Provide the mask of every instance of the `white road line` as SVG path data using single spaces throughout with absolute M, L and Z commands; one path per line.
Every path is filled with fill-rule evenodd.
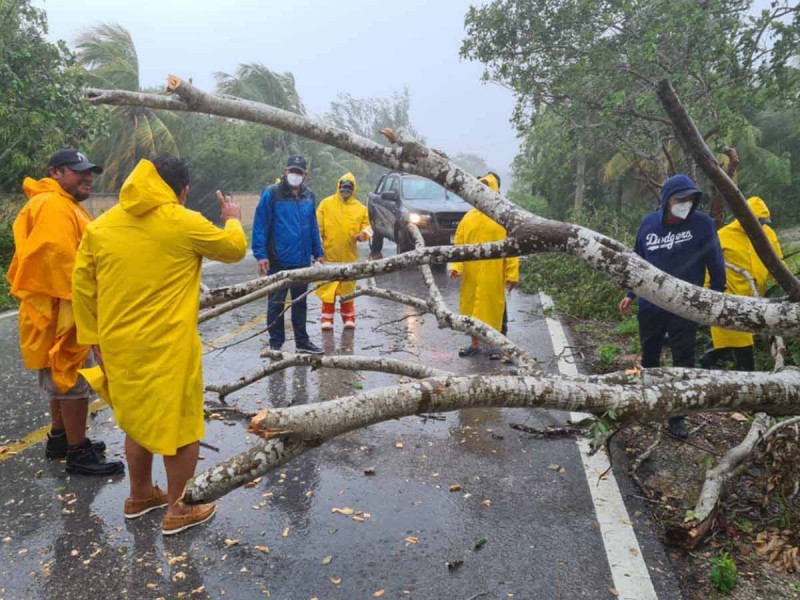
M 609 468 L 608 457 L 603 449 L 589 457 L 589 440 L 580 436 L 576 441 L 584 466 L 584 470 L 592 498 L 615 588 L 621 600 L 657 600 L 657 596 L 616 480 L 612 471 L 601 481 L 598 476 Z M 579 374 L 576 364 L 568 361 L 564 355 L 569 344 L 561 322 L 556 319 L 545 316 L 546 322 L 556 356 L 559 373 L 567 375 Z M 552 298 L 540 292 L 541 305 L 545 310 L 553 308 Z M 569 417 L 576 423 L 590 415 L 572 412 Z
M 18 310 L 14 310 L 12 311 L 11 311 L 0 313 L 0 320 L 16 316 L 18 314 Z

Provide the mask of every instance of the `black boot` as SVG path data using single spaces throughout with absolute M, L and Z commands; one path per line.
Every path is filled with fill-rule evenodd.
M 67 457 L 68 444 L 65 430 L 58 431 L 52 430 L 47 435 L 47 440 L 45 450 L 46 457 L 50 459 L 62 459 Z M 104 455 L 106 448 L 105 443 L 101 441 L 91 441 L 92 445 L 96 452 Z
M 684 416 L 675 416 L 668 419 L 668 430 L 671 435 L 679 439 L 686 439 L 690 436 L 686 425 Z
M 96 451 L 88 437 L 85 441 L 76 446 L 70 446 L 67 453 L 66 468 L 67 473 L 75 474 L 108 476 L 124 472 L 124 465 L 122 461 L 116 460 L 107 460 L 103 454 Z

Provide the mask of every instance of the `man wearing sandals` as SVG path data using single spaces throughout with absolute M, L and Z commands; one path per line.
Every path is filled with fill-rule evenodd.
M 202 348 L 197 329 L 199 293 L 203 257 L 233 264 L 245 257 L 247 242 L 241 225 L 239 205 L 217 193 L 224 229 L 217 228 L 201 214 L 184 208 L 189 189 L 189 172 L 182 160 L 167 155 L 153 160 L 141 160 L 122 186 L 119 203 L 90 224 L 79 247 L 73 278 L 73 299 L 79 342 L 99 345 L 102 365 L 82 371 L 87 380 L 111 405 L 117 424 L 126 433 L 125 448 L 130 480 L 130 497 L 125 501 L 124 514 L 130 520 L 167 505 L 161 528 L 164 535 L 174 534 L 209 520 L 217 510 L 214 504 L 186 505 L 181 500 L 185 484 L 194 474 L 204 433 L 202 359 Z M 167 476 L 167 492 L 154 485 L 152 477 L 153 454 L 162 455 Z
M 506 304 L 505 293 L 516 286 L 519 279 L 519 257 L 512 257 L 450 264 L 449 273 L 451 280 L 461 278 L 460 303 L 460 314 L 467 316 L 472 316 L 501 332 Z M 473 207 L 462 219 L 456 231 L 454 241 L 456 245 L 474 244 L 501 241 L 506 238 L 505 228 Z M 481 350 L 479 337 L 471 336 L 471 344 L 459 350 L 459 357 L 469 357 L 479 354 Z M 500 185 L 500 177 L 494 173 L 490 172 L 479 180 L 494 191 L 499 193 Z M 487 353 L 490 359 L 498 360 L 504 356 L 499 348 L 489 348 Z

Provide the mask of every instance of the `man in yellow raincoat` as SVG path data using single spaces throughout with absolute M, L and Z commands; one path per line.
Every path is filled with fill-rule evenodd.
M 766 267 L 758 256 L 749 237 L 738 220 L 735 220 L 718 231 L 719 238 L 726 265 L 731 265 L 749 273 L 755 285 L 759 296 L 763 296 L 770 275 Z M 753 371 L 755 367 L 753 350 L 754 340 L 752 333 L 722 329 L 718 327 L 711 327 L 713 349 L 700 358 L 700 363 L 703 368 L 711 368 L 720 360 L 733 352 L 737 370 Z M 752 212 L 761 223 L 765 234 L 778 257 L 783 258 L 781 247 L 774 230 L 770 226 L 770 212 L 765 202 L 760 197 L 754 196 L 746 201 Z M 726 293 L 744 296 L 752 296 L 753 292 L 751 284 L 747 277 L 734 270 L 726 268 Z
M 226 200 L 217 192 L 225 228 L 220 230 L 199 213 L 184 208 L 189 189 L 189 173 L 183 161 L 166 155 L 150 161 L 142 159 L 123 184 L 118 204 L 89 225 L 79 249 L 73 276 L 74 305 L 79 342 L 99 345 L 103 365 L 86 371 L 87 380 L 110 402 L 119 427 L 126 433 L 125 449 L 129 469 L 131 493 L 124 506 L 125 518 L 134 518 L 168 504 L 162 527 L 163 534 L 177 533 L 209 519 L 216 512 L 213 503 L 191 507 L 179 502 L 186 482 L 193 476 L 198 458 L 199 440 L 204 436 L 202 364 L 202 349 L 197 329 L 202 257 L 231 263 L 241 260 L 246 254 L 246 239 L 241 226 L 239 205 Z M 167 494 L 152 484 L 152 454 L 162 454 L 167 475 Z
M 336 193 L 322 200 L 316 212 L 324 255 L 327 263 L 351 263 L 357 261 L 357 242 L 367 241 L 372 235 L 367 209 L 356 197 L 358 187 L 356 180 L 352 173 L 347 173 L 338 181 Z M 336 297 L 346 296 L 355 290 L 355 281 L 335 281 L 320 286 L 315 293 L 323 301 L 321 324 L 322 331 L 329 331 L 333 329 Z M 353 300 L 340 303 L 340 310 L 345 329 L 354 329 L 356 321 L 355 304 Z
M 104 459 L 105 443 L 93 442 L 86 437 L 86 427 L 90 386 L 78 371 L 89 358 L 91 347 L 78 343 L 72 308 L 72 270 L 79 244 L 92 216 L 79 204 L 90 196 L 93 182 L 93 173 L 102 173 L 102 168 L 92 163 L 81 153 L 73 149 L 63 149 L 53 154 L 49 161 L 48 176 L 38 181 L 27 177 L 23 183 L 23 190 L 29 199 L 16 218 L 13 228 L 15 251 L 7 276 L 13 296 L 20 300 L 19 321 L 19 338 L 22 357 L 26 368 L 37 371 L 40 392 L 50 403 L 51 425 L 45 450 L 47 458 L 66 458 L 66 470 L 70 473 L 106 476 L 125 471 L 122 461 Z
M 513 290 L 519 279 L 519 258 L 513 257 L 460 263 L 451 263 L 449 273 L 452 280 L 462 277 L 460 296 L 460 313 L 480 320 L 499 331 L 502 327 L 506 301 L 505 292 Z M 464 245 L 500 241 L 506 238 L 506 229 L 473 207 L 461 220 L 455 234 L 454 243 Z M 480 339 L 472 335 L 471 345 L 459 350 L 459 356 L 464 357 L 474 356 L 480 352 Z M 479 180 L 497 193 L 500 189 L 500 177 L 491 172 Z M 496 348 L 491 348 L 488 353 L 491 359 L 502 359 L 502 352 Z

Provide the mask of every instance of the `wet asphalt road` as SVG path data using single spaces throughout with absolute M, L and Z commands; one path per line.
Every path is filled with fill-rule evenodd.
M 10 457 L 0 456 L 0 600 L 111 598 L 284 598 L 289 599 L 426 598 L 611 598 L 612 579 L 579 455 L 572 439 L 539 439 L 508 428 L 514 422 L 537 427 L 562 424 L 566 415 L 525 410 L 480 409 L 448 413 L 442 421 L 412 417 L 381 424 L 337 438 L 262 479 L 254 487 L 238 490 L 222 499 L 215 520 L 171 539 L 162 539 L 158 512 L 128 523 L 121 514 L 127 487 L 124 477 L 102 480 L 66 476 L 61 463 L 46 461 L 41 442 Z M 324 339 L 318 329 L 319 301 L 309 301 L 309 332 L 329 352 L 393 356 L 463 373 L 507 370 L 486 358 L 459 359 L 455 350 L 467 341 L 460 334 L 438 329 L 434 320 L 392 303 L 364 298 L 357 300 L 358 328 L 350 337 L 340 329 Z M 291 368 L 230 396 L 227 401 L 245 411 L 322 400 L 396 382 L 391 375 Z M 204 324 L 200 330 L 207 347 L 204 363 L 206 383 L 229 382 L 259 363 L 265 303 L 255 303 Z M 37 396 L 34 377 L 22 369 L 17 349 L 16 318 L 0 319 L 1 395 L 0 445 L 18 440 L 48 424 L 47 407 Z M 547 371 L 556 370 L 552 348 L 537 297 L 513 293 L 509 299 L 511 337 L 540 360 Z M 253 441 L 241 420 L 209 420 L 204 441 L 220 450 L 201 449 L 200 470 L 247 447 Z M 208 265 L 203 280 L 212 287 L 253 277 L 256 265 L 250 257 L 237 266 Z M 110 453 L 121 454 L 123 437 L 107 408 L 92 415 L 90 436 L 107 441 Z M 378 285 L 421 295 L 424 288 L 417 272 L 384 276 Z M 440 270 L 436 273 L 450 306 L 457 307 L 457 289 Z M 361 522 L 331 509 L 350 508 L 370 515 Z M 156 460 L 156 481 L 165 484 L 163 469 Z M 565 468 L 563 474 L 547 468 L 553 463 Z M 448 570 L 446 562 L 462 562 Z

